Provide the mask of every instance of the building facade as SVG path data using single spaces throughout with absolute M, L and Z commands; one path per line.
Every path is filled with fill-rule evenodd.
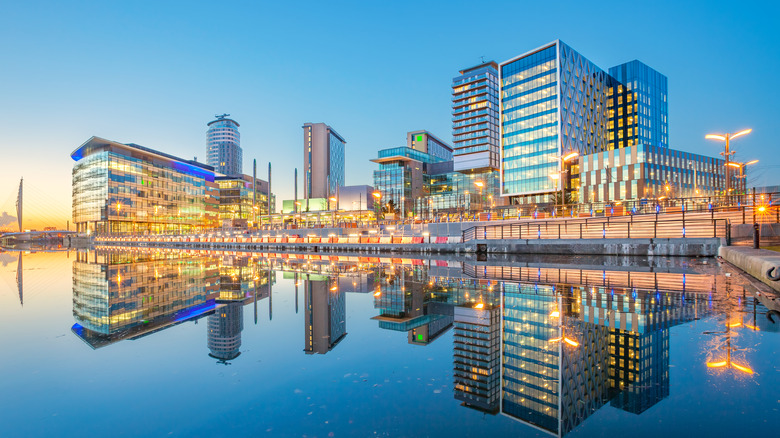
M 183 233 L 201 230 L 211 222 L 216 222 L 213 205 L 207 202 L 207 183 L 214 183 L 214 171 L 212 167 L 200 163 L 179 158 L 135 144 L 124 144 L 96 137 L 92 137 L 70 155 L 76 162 L 73 169 L 73 221 L 78 232 L 95 233 L 153 234 L 162 233 Z
M 407 145 L 403 147 L 392 148 L 380 150 L 378 158 L 370 160 L 379 165 L 379 169 L 373 172 L 374 189 L 381 194 L 380 201 L 387 211 L 392 210 L 403 216 L 415 215 L 416 199 L 424 198 L 426 194 L 424 175 L 431 173 L 445 173 L 435 170 L 435 166 L 443 166 L 444 171 L 452 171 L 452 148 L 448 145 L 427 131 L 412 131 L 407 134 Z
M 243 171 L 243 163 L 242 150 L 240 146 L 240 134 L 238 130 L 239 124 L 234 120 L 227 118 L 230 114 L 224 114 L 216 117 L 216 120 L 208 123 L 207 138 L 207 164 L 213 167 L 218 172 L 227 175 L 240 175 Z
M 469 172 L 499 169 L 500 153 L 499 147 L 498 104 L 498 65 L 491 61 L 461 71 L 452 81 L 452 105 L 454 170 Z
M 579 157 L 578 175 L 574 178 L 579 184 L 578 197 L 574 200 L 581 203 L 601 203 L 619 200 L 639 200 L 688 197 L 697 197 L 706 202 L 705 198 L 723 195 L 725 184 L 724 160 L 647 144 L 634 144 L 634 145 L 600 152 Z M 744 193 L 745 179 L 733 174 L 731 186 L 739 193 Z
M 338 188 L 345 185 L 345 147 L 346 141 L 332 128 L 324 123 L 304 123 L 303 128 L 304 140 L 303 144 L 304 160 L 304 198 L 329 198 L 337 193 Z
M 258 216 L 269 214 L 268 209 L 269 185 L 267 181 L 256 179 L 253 184 L 253 177 L 246 175 L 236 175 L 232 176 L 216 176 L 215 181 L 219 189 L 219 220 L 229 220 L 233 219 L 246 220 L 250 225 L 254 225 Z M 275 205 L 275 197 L 271 194 L 271 205 Z
M 500 194 L 514 204 L 606 203 L 631 200 L 723 195 L 726 180 L 723 160 L 669 149 L 668 116 L 668 81 L 665 76 L 637 60 L 611 67 L 608 74 L 562 41 L 558 40 L 499 64 L 500 95 L 501 161 Z M 742 191 L 744 183 L 732 177 L 732 186 Z
M 613 83 L 609 75 L 561 41 L 556 41 L 500 64 L 502 153 L 501 168 L 501 195 L 511 197 L 513 202 L 523 204 L 545 202 L 557 191 L 556 181 L 550 175 L 560 175 L 567 170 L 561 158 L 565 152 L 573 151 L 583 154 L 606 150 L 608 145 L 608 114 L 607 109 L 608 91 Z

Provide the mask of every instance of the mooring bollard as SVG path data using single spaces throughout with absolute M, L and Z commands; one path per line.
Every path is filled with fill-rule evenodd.
M 759 249 L 760 245 L 760 233 L 759 224 L 754 222 L 753 227 L 753 248 L 755 249 Z

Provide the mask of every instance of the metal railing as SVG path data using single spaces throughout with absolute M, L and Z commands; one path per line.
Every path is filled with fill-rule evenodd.
M 706 238 L 717 237 L 730 238 L 730 220 L 721 218 L 701 217 L 674 219 L 659 219 L 655 216 L 639 218 L 632 216 L 623 217 L 591 218 L 582 219 L 534 221 L 497 225 L 474 226 L 462 232 L 462 241 L 509 239 L 515 240 L 530 239 L 607 239 L 630 238 Z

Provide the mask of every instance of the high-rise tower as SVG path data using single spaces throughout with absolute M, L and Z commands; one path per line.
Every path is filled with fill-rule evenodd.
M 238 130 L 239 124 L 235 121 L 229 118 L 229 114 L 216 115 L 216 120 L 208 123 L 207 140 L 207 164 L 214 167 L 217 172 L 228 175 L 238 175 L 242 174 L 242 150 L 240 146 L 240 135 Z
M 338 187 L 343 187 L 345 183 L 345 147 L 346 141 L 332 128 L 324 123 L 305 123 L 303 127 L 304 139 L 304 166 L 305 172 L 304 195 L 305 199 L 316 198 L 327 198 L 337 194 Z
M 498 116 L 499 112 L 498 85 L 498 66 L 496 62 L 492 61 L 459 71 L 460 75 L 454 78 L 452 84 L 453 144 L 454 152 L 454 170 L 470 173 L 480 170 L 498 170 L 500 157 Z

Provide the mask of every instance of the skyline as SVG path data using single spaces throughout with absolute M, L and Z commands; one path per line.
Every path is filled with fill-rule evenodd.
M 780 183 L 772 174 L 780 159 L 771 155 L 780 132 L 774 122 L 777 112 L 772 105 L 780 92 L 757 79 L 780 68 L 780 45 L 772 37 L 779 6 L 766 4 L 758 10 L 707 3 L 672 7 L 668 2 L 653 10 L 621 5 L 621 15 L 642 17 L 628 39 L 615 26 L 594 27 L 593 22 L 603 22 L 603 10 L 584 9 L 560 16 L 556 9 L 535 5 L 504 5 L 501 16 L 516 17 L 522 28 L 499 23 L 481 33 L 459 31 L 463 8 L 433 3 L 421 6 L 412 4 L 341 6 L 308 5 L 309 14 L 299 15 L 285 5 L 258 6 L 238 3 L 230 15 L 229 26 L 211 26 L 213 4 L 154 5 L 155 15 L 147 12 L 153 3 L 139 2 L 131 5 L 78 7 L 70 5 L 11 5 L 0 19 L 0 38 L 7 42 L 0 50 L 9 67 L 0 70 L 0 147 L 7 167 L 0 177 L 0 211 L 16 215 L 13 206 L 20 176 L 31 189 L 29 200 L 47 205 L 26 205 L 25 228 L 36 228 L 36 217 L 62 216 L 62 227 L 70 219 L 72 151 L 93 135 L 124 143 L 136 143 L 184 158 L 206 162 L 206 126 L 214 114 L 228 113 L 240 124 L 245 173 L 251 174 L 251 159 L 258 159 L 259 178 L 265 179 L 269 159 L 274 169 L 273 191 L 277 196 L 277 211 L 283 199 L 292 199 L 293 168 L 298 167 L 301 187 L 303 162 L 300 128 L 306 122 L 325 122 L 346 138 L 346 185 L 373 184 L 371 174 L 378 166 L 369 163 L 379 149 L 403 145 L 407 131 L 425 129 L 451 144 L 451 81 L 458 71 L 489 60 L 504 61 L 559 38 L 598 65 L 607 66 L 638 59 L 669 77 L 669 147 L 716 157 L 723 145 L 704 139 L 704 134 L 752 128 L 754 132 L 734 143 L 736 161 L 762 160 L 749 171 L 748 186 Z M 521 19 L 534 15 L 556 17 L 554 22 Z M 106 30 L 78 23 L 116 23 Z M 481 7 L 495 11 L 495 3 Z

